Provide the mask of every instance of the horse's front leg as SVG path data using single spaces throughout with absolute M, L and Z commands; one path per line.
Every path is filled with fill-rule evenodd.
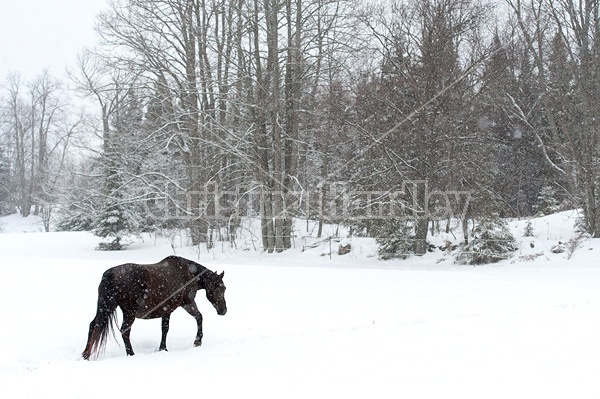
M 159 351 L 167 351 L 166 344 L 166 340 L 167 334 L 169 330 L 170 314 L 168 314 L 162 317 L 162 337 L 159 349 Z
M 203 335 L 202 328 L 202 324 L 203 318 L 197 307 L 196 303 L 193 301 L 189 304 L 181 305 L 186 311 L 196 319 L 198 328 L 196 338 L 195 336 L 194 346 L 200 346 L 202 339 Z

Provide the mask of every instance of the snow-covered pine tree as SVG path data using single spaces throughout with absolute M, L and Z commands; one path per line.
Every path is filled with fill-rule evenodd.
M 539 216 L 549 215 L 558 212 L 560 209 L 560 205 L 556 197 L 556 190 L 551 186 L 544 186 L 541 190 L 539 194 L 537 199 L 537 203 L 534 205 L 534 209 Z
M 122 250 L 127 244 L 123 242 L 124 238 L 136 231 L 134 216 L 132 205 L 124 201 L 124 196 L 122 180 L 117 169 L 119 163 L 112 159 L 108 158 L 109 164 L 107 168 L 105 180 L 105 186 L 102 205 L 94 224 L 93 230 L 94 234 L 102 239 L 97 248 L 99 250 Z M 113 152 L 112 156 L 116 156 Z
M 124 211 L 115 205 L 114 207 L 104 208 L 96 223 L 93 233 L 102 239 L 97 248 L 99 250 L 120 250 L 127 246 L 122 240 L 128 234 L 129 230 Z
M 531 220 L 527 220 L 527 222 L 525 228 L 523 232 L 523 237 L 534 237 L 535 233 Z
M 142 216 L 131 194 L 137 190 L 136 178 L 141 164 L 140 150 L 143 146 L 139 136 L 143 119 L 143 105 L 134 87 L 134 80 L 126 80 L 123 82 L 115 81 L 114 101 L 114 107 L 110 113 L 103 106 L 103 151 L 101 160 L 104 175 L 102 184 L 101 199 L 101 205 L 94 223 L 94 234 L 103 238 L 96 249 L 103 250 L 122 250 L 127 244 L 122 240 L 132 234 L 137 234 Z
M 477 265 L 497 262 L 501 260 L 509 258 L 518 248 L 515 238 L 510 231 L 506 222 L 496 214 L 491 216 L 480 218 L 473 232 L 472 238 L 457 256 L 456 262 L 460 264 Z
M 378 252 L 379 258 L 385 260 L 394 259 L 405 259 L 415 253 L 415 236 L 413 223 L 407 220 L 383 220 L 373 229 L 376 236 L 376 240 L 379 246 Z

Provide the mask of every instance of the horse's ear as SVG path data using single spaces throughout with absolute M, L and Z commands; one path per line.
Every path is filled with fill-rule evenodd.
M 220 279 L 223 279 L 224 275 L 224 271 L 219 275 Z

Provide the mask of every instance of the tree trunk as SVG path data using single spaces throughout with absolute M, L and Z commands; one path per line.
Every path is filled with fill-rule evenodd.
M 423 218 L 416 221 L 415 230 L 415 239 L 414 246 L 415 254 L 419 256 L 424 255 L 427 251 L 427 236 L 429 224 L 429 218 Z

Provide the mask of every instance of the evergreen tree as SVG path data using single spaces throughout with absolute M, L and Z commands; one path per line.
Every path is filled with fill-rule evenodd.
M 139 196 L 139 183 L 137 177 L 141 174 L 142 155 L 145 147 L 141 138 L 141 128 L 143 117 L 143 108 L 138 93 L 130 86 L 126 86 L 121 95 L 116 98 L 116 102 L 113 112 L 110 116 L 110 125 L 104 129 L 103 155 L 101 159 L 104 173 L 101 194 L 101 204 L 93 228 L 94 234 L 102 239 L 98 247 L 99 250 L 121 250 L 128 244 L 123 241 L 128 235 L 139 233 L 141 215 L 135 199 Z
M 523 237 L 534 237 L 535 235 L 535 233 L 531 220 L 527 220 L 527 222 L 525 228 L 523 232 Z
M 544 186 L 540 192 L 537 198 L 537 202 L 534 207 L 534 209 L 539 216 L 554 214 L 560 210 L 560 205 L 556 197 L 556 190 L 551 186 Z
M 411 221 L 388 221 L 387 223 L 381 224 L 374 229 L 379 247 L 378 251 L 380 259 L 387 260 L 395 258 L 405 259 L 415 252 L 415 240 L 414 229 Z
M 382 192 L 407 189 L 411 204 L 414 244 L 411 249 L 418 255 L 424 254 L 428 247 L 426 239 L 430 222 L 435 218 L 429 207 L 427 193 L 432 191 L 453 192 L 474 189 L 479 180 L 481 146 L 486 141 L 476 136 L 477 114 L 476 93 L 474 89 L 477 77 L 471 74 L 474 66 L 468 62 L 479 58 L 478 49 L 468 47 L 466 37 L 472 34 L 476 36 L 485 16 L 485 10 L 479 3 L 468 1 L 442 0 L 429 0 L 420 2 L 409 2 L 397 5 L 391 18 L 382 17 L 379 26 L 371 25 L 384 50 L 380 74 L 367 76 L 356 101 L 357 119 L 365 135 L 364 166 L 361 171 L 365 189 Z M 372 220 L 386 230 L 396 225 L 393 220 Z
M 74 164 L 70 165 L 70 172 L 66 177 L 65 186 L 70 188 L 68 190 L 64 190 L 59 200 L 61 204 L 57 213 L 57 221 L 55 227 L 56 231 L 93 231 L 95 210 L 99 208 L 98 196 L 94 194 L 93 188 L 97 182 L 89 177 L 94 169 L 94 162 L 90 165 L 75 166 Z
M 556 178 L 556 174 L 547 163 L 531 125 L 535 121 L 540 124 L 543 118 L 540 110 L 535 106 L 538 102 L 534 94 L 535 71 L 520 44 L 511 42 L 511 37 L 501 37 L 497 31 L 493 38 L 491 49 L 494 53 L 485 66 L 481 87 L 482 113 L 479 128 L 483 136 L 489 140 L 488 163 L 489 182 L 486 186 L 493 190 L 499 206 L 497 210 L 502 216 L 519 217 L 533 214 L 533 208 L 540 188 L 547 180 Z
M 460 264 L 477 265 L 497 262 L 501 260 L 509 258 L 518 248 L 515 238 L 510 231 L 506 222 L 497 215 L 480 218 L 474 229 L 472 237 L 468 244 L 464 246 L 460 253 L 457 256 L 457 262 Z
M 131 204 L 126 201 L 125 196 L 125 189 L 121 175 L 122 162 L 119 162 L 120 158 L 116 149 L 104 155 L 108 163 L 106 166 L 103 195 L 103 199 L 100 210 L 94 223 L 93 231 L 95 235 L 102 239 L 97 248 L 100 250 L 122 250 L 127 244 L 123 240 L 131 234 L 137 231 L 137 224 L 135 218 L 135 213 Z

